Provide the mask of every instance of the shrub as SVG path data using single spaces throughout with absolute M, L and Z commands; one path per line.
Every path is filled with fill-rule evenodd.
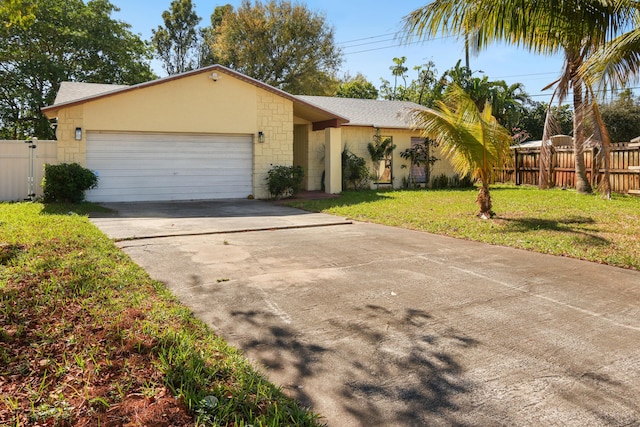
M 367 163 L 365 159 L 354 154 L 345 147 L 342 154 L 343 189 L 347 189 L 350 184 L 353 189 L 357 191 L 368 186 L 370 182 L 371 176 Z
M 91 171 L 81 166 L 77 163 L 64 163 L 56 165 L 45 164 L 43 181 L 42 183 L 45 203 L 57 202 L 66 203 L 78 203 L 83 201 L 85 197 L 85 191 L 96 187 L 98 183 L 98 177 Z
M 474 182 L 470 175 L 466 175 L 462 177 L 461 178 L 459 174 L 454 176 L 450 178 L 449 186 L 452 188 L 470 188 L 474 186 Z
M 292 196 L 301 190 L 304 173 L 302 166 L 289 166 L 275 165 L 269 170 L 267 174 L 268 191 L 272 197 L 277 198 Z
M 445 174 L 444 173 L 440 175 L 435 177 L 434 177 L 431 184 L 431 188 L 434 189 L 443 189 L 448 187 L 449 185 L 449 177 Z

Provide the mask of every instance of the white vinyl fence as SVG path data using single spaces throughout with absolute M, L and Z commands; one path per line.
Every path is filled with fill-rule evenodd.
M 56 141 L 42 140 L 36 140 L 32 142 L 0 140 L 0 201 L 16 201 L 28 199 L 32 192 L 38 197 L 43 195 L 41 184 L 43 176 L 44 163 L 57 164 L 57 156 Z

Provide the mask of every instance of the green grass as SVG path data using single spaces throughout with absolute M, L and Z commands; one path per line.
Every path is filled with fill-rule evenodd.
M 426 190 L 345 192 L 339 198 L 307 201 L 290 201 L 288 205 L 312 211 L 324 212 L 354 219 L 500 245 L 514 247 L 544 253 L 571 257 L 633 269 L 640 269 L 640 199 L 632 196 L 614 195 L 612 200 L 604 200 L 598 195 L 582 195 L 573 191 L 551 190 L 542 190 L 532 187 L 519 187 L 504 185 L 491 187 L 491 194 L 496 217 L 490 220 L 481 220 L 475 216 L 478 210 L 475 202 L 476 190 Z
M 250 365 L 241 353 L 226 344 L 174 298 L 163 284 L 153 280 L 86 219 L 85 212 L 98 209 L 90 204 L 45 206 L 37 203 L 0 203 L 0 379 L 0 426 L 49 425 L 151 424 L 163 417 L 170 417 L 167 425 L 242 425 L 265 426 L 288 425 L 319 425 L 317 416 L 285 396 Z

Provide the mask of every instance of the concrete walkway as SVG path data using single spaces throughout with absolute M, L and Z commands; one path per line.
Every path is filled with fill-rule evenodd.
M 213 207 L 205 202 L 191 210 L 173 204 L 153 210 L 120 206 L 124 217 L 96 218 L 94 222 L 114 238 L 149 235 L 149 222 L 164 220 L 162 227 L 178 224 L 188 235 L 190 230 L 261 229 L 263 221 L 288 227 L 238 233 L 189 235 L 122 241 L 118 244 L 155 278 L 162 281 L 218 333 L 239 348 L 289 394 L 321 413 L 330 426 L 465 426 L 510 425 L 617 426 L 640 425 L 640 273 L 596 264 L 365 223 L 346 224 L 343 218 L 286 209 L 263 202 L 247 201 L 236 206 L 232 201 L 226 207 L 228 216 L 204 216 Z

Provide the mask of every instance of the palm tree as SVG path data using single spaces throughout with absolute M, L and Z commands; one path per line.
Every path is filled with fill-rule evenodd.
M 592 83 L 600 82 L 605 89 L 609 86 L 616 88 L 620 86 L 624 86 L 630 81 L 637 81 L 640 74 L 640 15 L 632 30 L 621 35 L 611 41 L 603 48 L 593 54 L 585 63 L 580 70 L 588 81 Z
M 512 140 L 508 131 L 500 125 L 492 114 L 491 105 L 487 102 L 481 112 L 472 98 L 460 86 L 453 84 L 447 90 L 444 101 L 437 101 L 435 109 L 417 109 L 412 111 L 414 126 L 422 131 L 423 136 L 434 141 L 441 151 L 450 161 L 456 172 L 463 176 L 470 174 L 481 183 L 476 201 L 480 209 L 479 217 L 486 219 L 493 216 L 489 185 L 495 172 L 511 159 L 510 146 Z
M 549 86 L 555 86 L 554 94 L 560 103 L 566 99 L 571 91 L 573 96 L 574 115 L 574 141 L 576 188 L 578 192 L 587 193 L 593 191 L 587 179 L 583 152 L 585 140 L 583 106 L 586 94 L 591 89 L 585 83 L 584 74 L 579 72 L 586 58 L 603 47 L 625 27 L 633 23 L 635 3 L 628 0 L 570 0 L 547 2 L 532 0 L 511 1 L 507 0 L 436 0 L 412 12 L 403 19 L 407 42 L 415 36 L 419 38 L 432 37 L 440 33 L 466 37 L 475 54 L 493 42 L 502 41 L 523 47 L 533 52 L 548 55 L 563 53 L 565 62 L 559 78 Z

